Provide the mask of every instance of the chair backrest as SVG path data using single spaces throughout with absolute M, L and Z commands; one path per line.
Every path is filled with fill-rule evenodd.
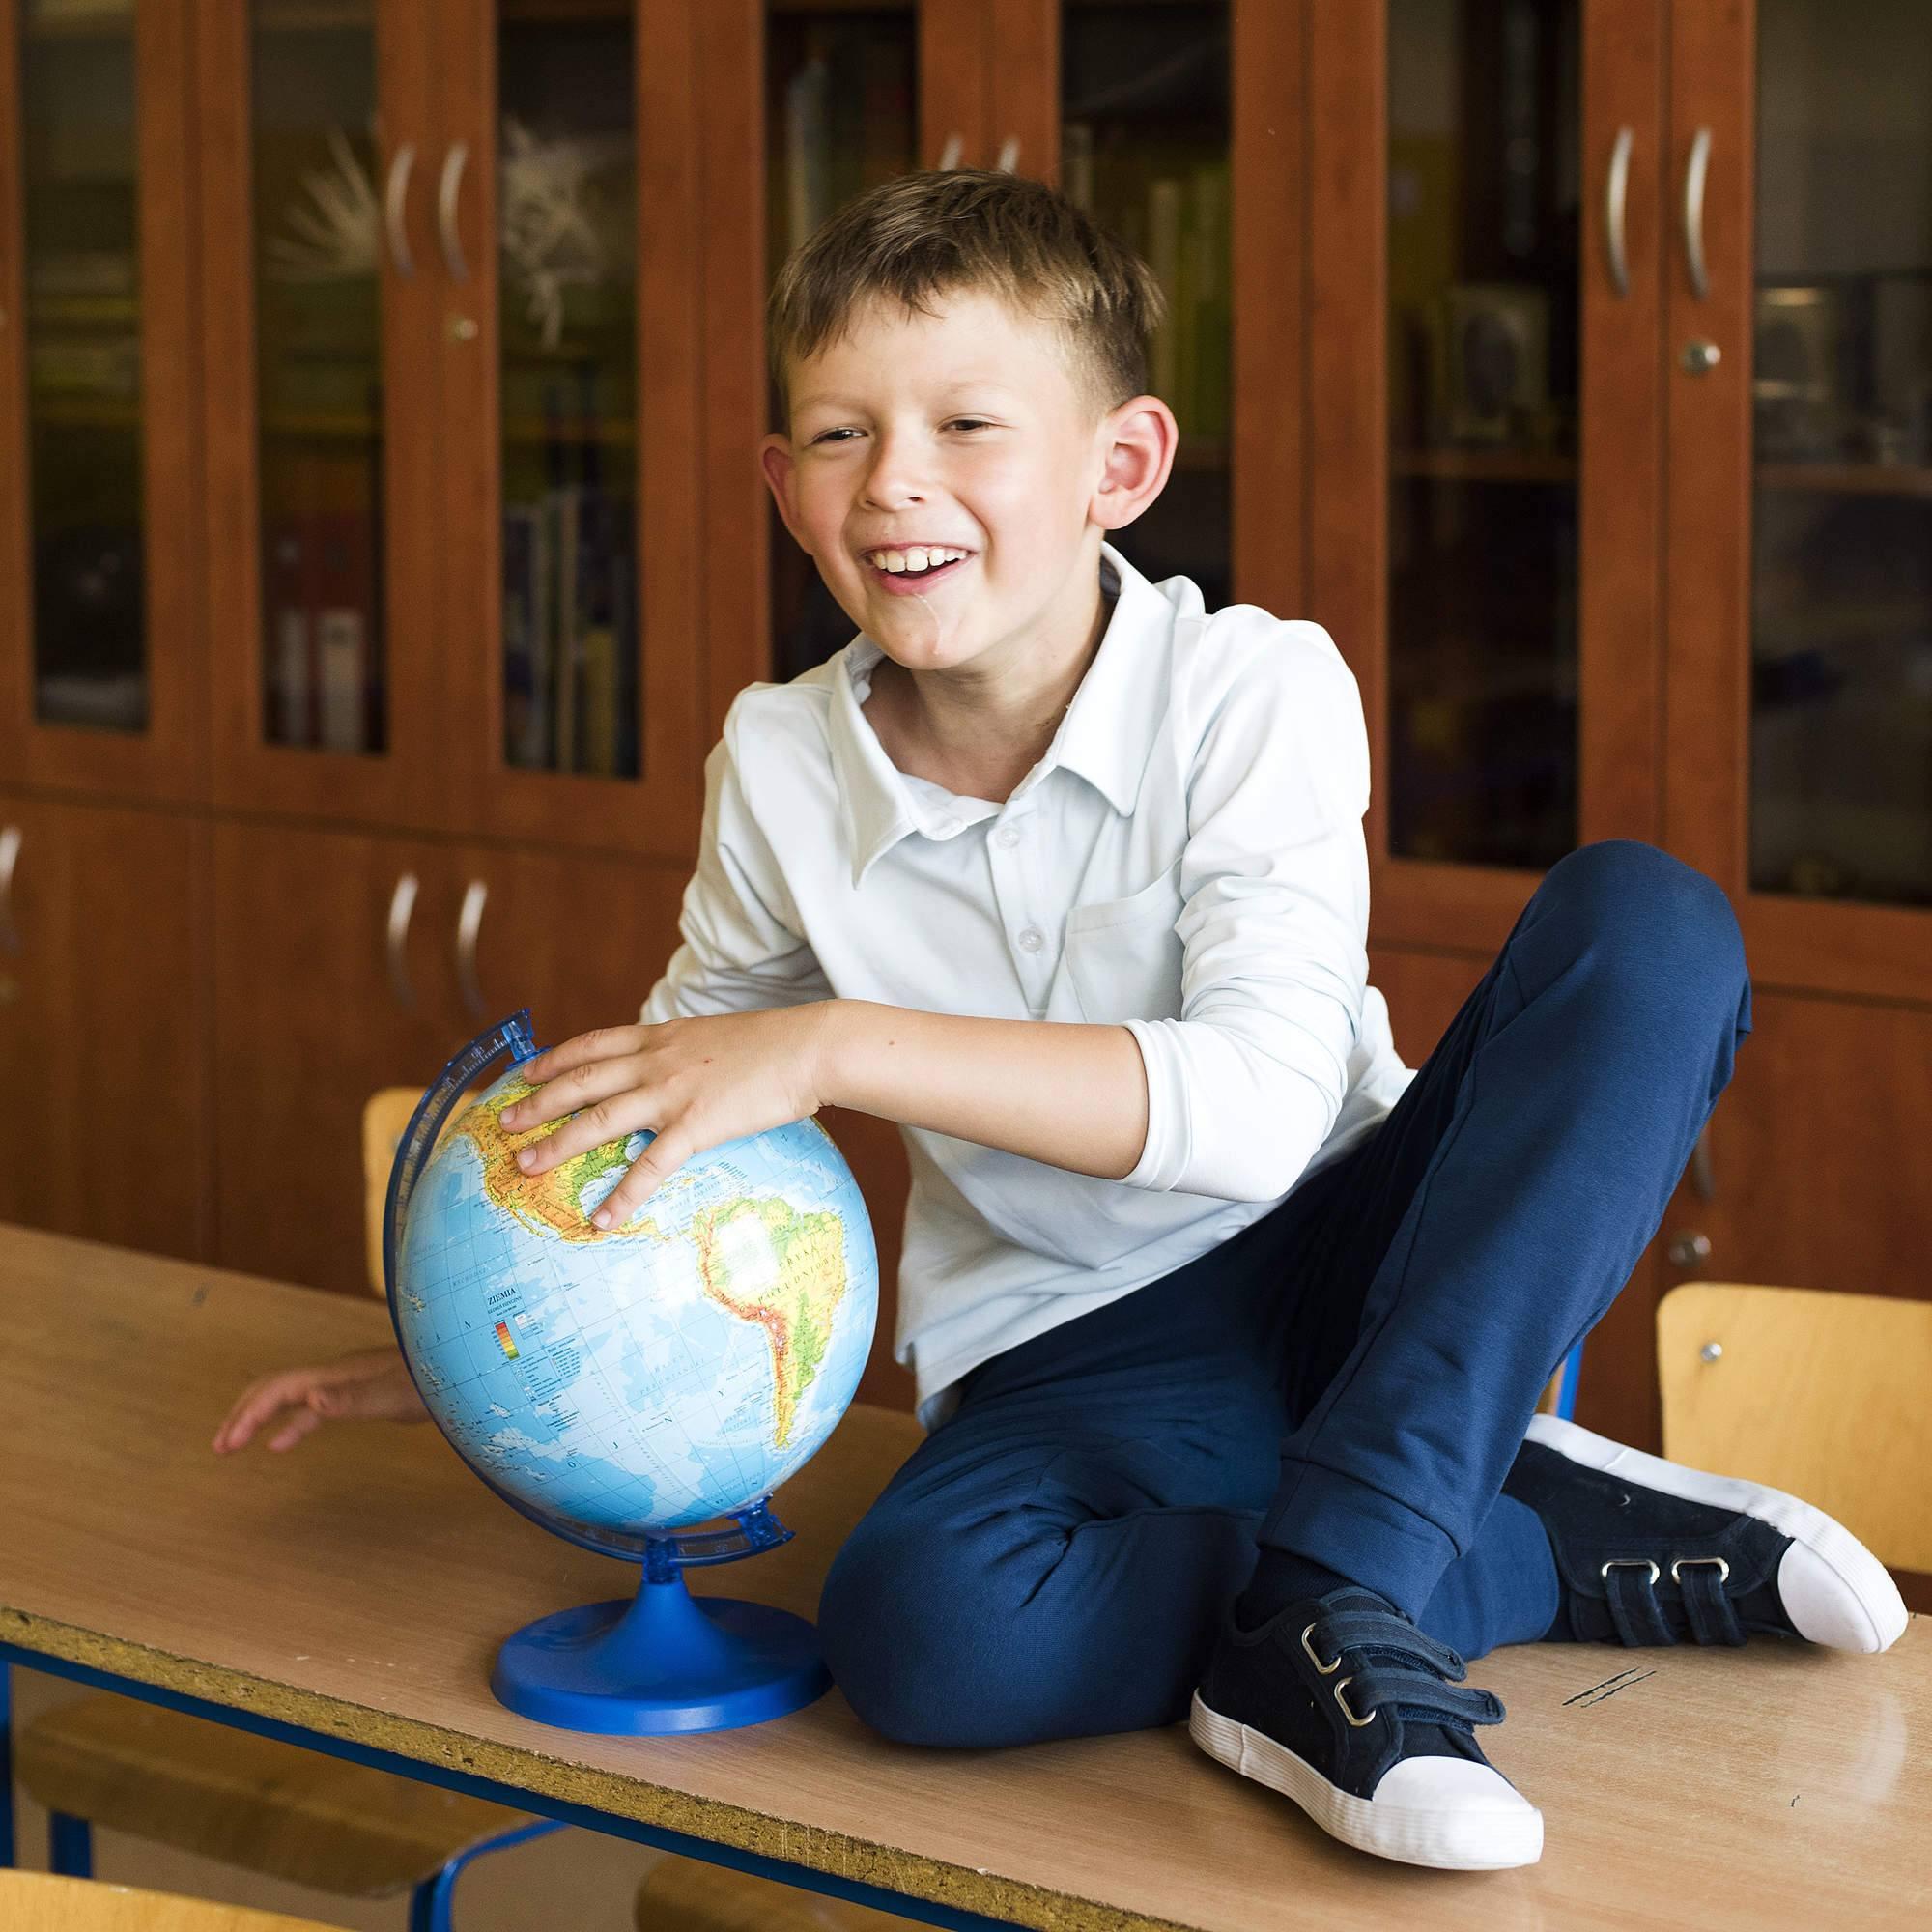
M 9 1932 L 332 1932 L 319 1921 L 96 1881 L 0 1868 L 0 1924 Z
M 1658 1339 L 1664 1456 L 1715 1473 L 1743 1476 L 1801 1495 L 1844 1522 L 1883 1561 L 1898 1569 L 1932 1571 L 1932 1302 L 1864 1294 L 1747 1285 L 1692 1283 L 1671 1290 L 1658 1307 Z
M 362 1118 L 365 1231 L 367 1280 L 371 1293 L 381 1298 L 386 1294 L 384 1273 L 383 1228 L 388 1183 L 397 1148 L 422 1094 L 418 1089 L 399 1087 L 377 1090 L 365 1102 Z

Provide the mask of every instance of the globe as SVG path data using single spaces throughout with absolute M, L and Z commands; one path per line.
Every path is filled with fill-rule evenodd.
M 585 1606 L 532 1626 L 505 1646 L 494 1682 L 499 1697 L 529 1714 L 592 1729 L 711 1728 L 781 1707 L 744 1697 L 745 1639 L 762 1645 L 772 1674 L 823 1690 L 822 1665 L 789 1656 L 811 1626 L 778 1610 L 709 1598 L 693 1609 L 677 1566 L 746 1553 L 787 1537 L 762 1506 L 820 1447 L 849 1407 L 869 1352 L 877 1313 L 877 1257 L 862 1195 L 837 1147 L 815 1121 L 801 1121 L 702 1151 L 670 1176 L 622 1227 L 600 1231 L 590 1217 L 652 1137 L 642 1132 L 574 1155 L 536 1177 L 523 1174 L 515 1155 L 564 1124 L 506 1132 L 501 1113 L 533 1089 L 520 1069 L 534 1048 L 523 1013 L 471 1042 L 426 1095 L 396 1157 L 385 1235 L 390 1307 L 405 1358 L 433 1419 L 462 1459 L 507 1502 L 572 1542 L 647 1563 L 639 1603 Z M 680 1539 L 677 1531 L 728 1516 L 742 1533 Z M 475 1076 L 505 1050 L 517 1064 L 479 1091 Z M 713 1640 L 741 1612 L 735 1660 Z M 681 1609 L 662 1590 L 645 1616 L 648 1584 L 675 1582 Z
M 747 1509 L 782 1485 L 821 1445 L 850 1405 L 869 1351 L 877 1310 L 877 1266 L 868 1219 L 850 1169 L 818 1123 L 807 1120 L 707 1151 L 672 1175 L 623 1228 L 601 1232 L 589 1217 L 650 1140 L 641 1133 L 572 1157 L 533 1178 L 517 1168 L 516 1151 L 552 1135 L 562 1122 L 516 1134 L 500 1126 L 501 1113 L 533 1090 L 514 1068 L 459 1112 L 416 1182 L 396 1284 L 402 1342 L 432 1416 L 465 1462 L 539 1516 L 605 1531 L 664 1534 Z

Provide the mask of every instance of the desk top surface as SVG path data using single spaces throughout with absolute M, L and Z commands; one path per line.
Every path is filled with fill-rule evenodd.
M 637 1820 L 1054 1932 L 1179 1926 L 1239 1932 L 1308 1926 L 1535 1927 L 1924 1923 L 1932 1900 L 1925 1825 L 1932 1804 L 1932 1635 L 1920 1617 L 1886 1658 L 1854 1658 L 1761 1641 L 1737 1654 L 1547 1645 L 1499 1652 L 1470 1673 L 1508 1703 L 1509 1722 L 1484 1740 L 1495 1761 L 1547 1814 L 1543 1862 L 1519 1872 L 1447 1875 L 1381 1863 L 1335 1845 L 1283 1802 L 1201 1758 L 1181 1727 L 1017 1749 L 937 1751 L 893 1746 L 863 1728 L 836 1690 L 806 1710 L 752 1729 L 665 1740 L 608 1739 L 542 1727 L 497 1705 L 486 1685 L 496 1643 L 529 1619 L 569 1605 L 629 1593 L 636 1572 L 551 1538 L 488 1494 L 429 1427 L 331 1426 L 288 1454 L 213 1455 L 209 1440 L 236 1392 L 256 1374 L 384 1342 L 390 1331 L 382 1306 L 0 1225 L 5 1398 L 0 1416 L 0 1637 L 19 1647 Z M 810 1616 L 830 1555 L 917 1436 L 907 1416 L 857 1406 L 777 1505 L 797 1540 L 778 1551 L 693 1577 L 697 1588 L 749 1594 Z

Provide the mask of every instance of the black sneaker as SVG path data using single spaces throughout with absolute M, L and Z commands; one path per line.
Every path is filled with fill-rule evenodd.
M 1359 1849 L 1403 1862 L 1451 1869 L 1492 1869 L 1532 1864 L 1542 1854 L 1543 1818 L 1484 1757 L 1470 1727 L 1501 1722 L 1504 1707 L 1491 1692 L 1460 1687 L 1466 1668 L 1456 1653 L 1426 1635 L 1378 1593 L 1350 1585 L 1290 1605 L 1249 1633 L 1227 1622 L 1193 1699 L 1189 1733 L 1208 1756 L 1293 1800 L 1324 1832 Z
M 1754 1633 L 1793 1636 L 1838 1649 L 1874 1653 L 1890 1647 L 1907 1626 L 1906 1606 L 1887 1570 L 1850 1532 L 1821 1511 L 1788 1494 L 1742 1480 L 1707 1474 L 1627 1447 L 1553 1417 L 1534 1417 L 1503 1490 L 1536 1510 L 1549 1537 L 1563 1591 L 1563 1609 L 1552 1636 L 1564 1634 L 1634 1646 L 1671 1644 L 1688 1637 L 1701 1644 L 1740 1644 Z

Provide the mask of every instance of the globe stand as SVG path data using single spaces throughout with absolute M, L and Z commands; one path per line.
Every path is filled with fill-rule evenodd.
M 582 1605 L 536 1620 L 504 1641 L 490 1679 L 494 1695 L 516 1713 L 552 1725 L 603 1734 L 662 1735 L 731 1728 L 781 1716 L 814 1701 L 831 1684 L 812 1624 L 786 1611 L 738 1599 L 693 1598 L 683 1577 L 684 1568 L 724 1561 L 774 1547 L 791 1537 L 761 1504 L 737 1516 L 738 1530 L 646 1540 L 642 1578 L 636 1597 Z

